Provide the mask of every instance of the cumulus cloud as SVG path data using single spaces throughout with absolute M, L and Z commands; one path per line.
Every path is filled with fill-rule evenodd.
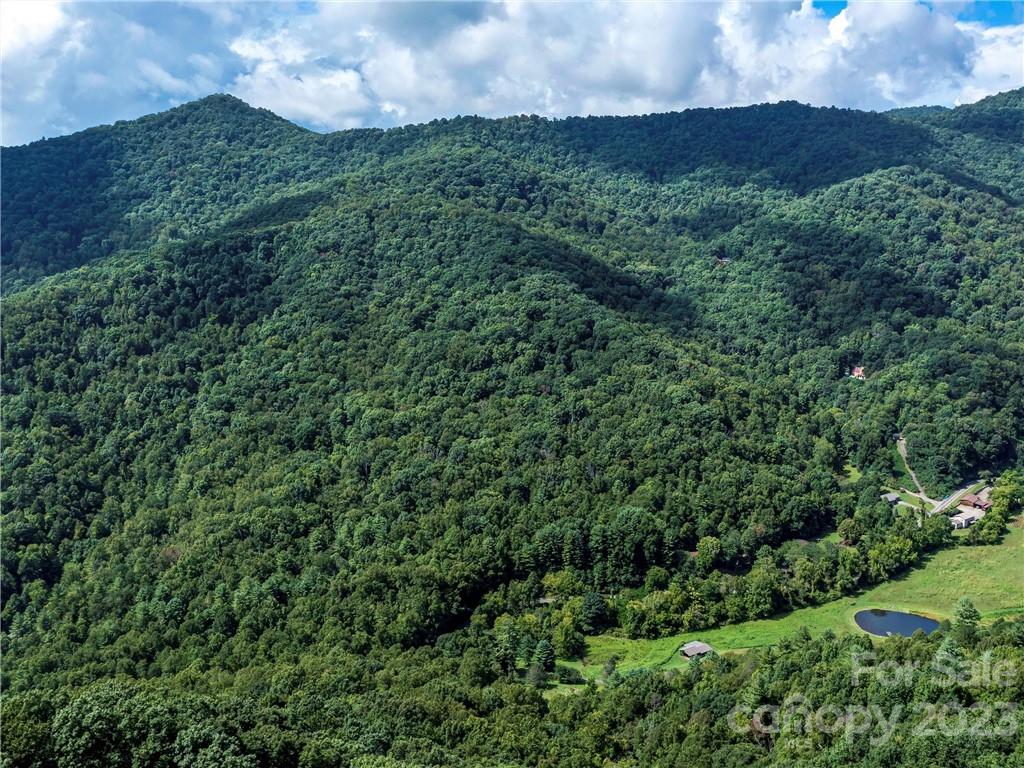
M 971 103 L 991 94 L 1021 87 L 1024 82 L 1024 25 L 988 28 L 976 23 L 959 24 L 960 29 L 974 40 L 974 50 L 969 77 L 955 84 L 956 94 L 953 100 L 955 104 Z
M 0 7 L 0 19 L 3 23 L 0 27 L 0 49 L 5 60 L 33 50 L 46 43 L 68 20 L 59 2 L 50 2 L 46 0 L 11 0 Z
M 0 4 L 0 60 L 3 75 L 2 130 L 4 143 L 10 143 L 9 138 L 19 139 L 31 124 L 33 115 L 43 115 L 48 122 L 65 123 L 70 116 L 49 101 L 53 81 L 84 47 L 82 40 L 87 28 L 85 22 L 71 18 L 59 2 L 13 0 Z M 18 90 L 8 88 L 9 83 L 18 83 Z
M 239 76 L 234 82 L 231 90 L 242 99 L 254 105 L 264 107 L 295 120 L 318 127 L 331 129 L 359 127 L 362 123 L 362 116 L 373 106 L 365 92 L 360 74 L 354 69 L 319 67 L 304 67 L 301 75 L 290 73 L 276 62 L 260 62 L 252 71 Z
M 222 40 L 198 21 L 205 18 L 193 7 L 183 7 L 180 15 L 153 6 L 125 3 L 52 3 L 41 0 L 4 0 L 0 5 L 0 27 L 2 31 L 2 106 L 3 144 L 14 144 L 156 111 L 223 89 Z
M 13 0 L 3 3 L 5 144 L 153 111 L 214 91 L 225 91 L 319 130 L 405 123 L 458 114 L 630 114 L 703 106 L 737 105 L 784 99 L 871 109 L 927 103 L 956 104 L 1024 85 L 1024 25 L 993 26 L 957 18 L 964 5 L 854 1 L 830 17 L 810 2 L 632 3 L 529 3 L 516 0 L 482 3 L 181 4 L 173 9 L 143 4 L 62 4 Z
M 773 18 L 766 34 L 764 20 L 751 17 L 744 6 L 732 2 L 724 8 L 721 18 L 723 48 L 736 76 L 732 79 L 737 104 L 756 100 L 795 99 L 821 105 L 837 105 L 876 109 L 927 103 L 951 104 L 958 89 L 972 77 L 976 59 L 987 55 L 993 69 L 1005 71 L 1007 88 L 1024 84 L 1021 68 L 1022 27 L 1007 28 L 1017 39 L 1015 56 L 1011 46 L 993 53 L 990 42 L 978 36 L 970 25 L 959 24 L 953 16 L 921 4 L 901 3 L 851 3 L 831 20 L 807 2 Z
M 553 116 L 576 114 L 625 114 L 676 109 L 698 105 L 721 106 L 787 99 L 871 109 L 926 103 L 954 104 L 982 94 L 1023 85 L 1024 26 L 994 28 L 957 21 L 951 6 L 906 3 L 852 2 L 832 19 L 806 0 L 801 3 L 603 3 L 537 4 L 510 2 L 480 6 L 441 6 L 451 13 L 434 14 L 414 5 L 381 5 L 368 12 L 363 6 L 326 5 L 283 32 L 244 33 L 231 44 L 236 51 L 281 51 L 271 60 L 298 83 L 321 79 L 325 59 L 360 75 L 359 99 L 348 95 L 331 110 L 333 124 L 321 108 L 316 123 L 322 126 L 416 121 L 462 113 L 497 115 L 529 112 Z M 279 87 L 268 80 L 265 99 L 258 82 L 247 73 L 239 76 L 239 91 L 270 109 L 281 103 Z M 410 23 L 415 17 L 430 21 L 422 28 Z

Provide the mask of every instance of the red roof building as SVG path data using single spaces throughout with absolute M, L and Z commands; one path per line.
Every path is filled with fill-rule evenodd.
M 976 509 L 987 510 L 992 506 L 991 502 L 984 499 L 974 494 L 968 493 L 963 496 L 959 501 L 960 504 L 968 507 L 972 507 Z

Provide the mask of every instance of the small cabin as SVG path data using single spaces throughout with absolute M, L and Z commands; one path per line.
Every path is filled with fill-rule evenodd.
M 880 498 L 891 506 L 895 506 L 899 502 L 901 498 L 898 493 L 894 492 L 890 492 L 881 495 Z
M 691 641 L 680 647 L 680 653 L 686 658 L 690 660 L 700 658 L 713 652 L 713 648 L 709 645 L 700 641 Z
M 860 366 L 854 366 L 850 374 L 851 377 L 858 380 L 863 381 L 866 379 L 866 375 L 864 367 Z

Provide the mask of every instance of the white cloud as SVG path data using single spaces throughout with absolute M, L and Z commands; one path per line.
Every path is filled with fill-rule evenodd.
M 5 61 L 31 52 L 47 42 L 69 21 L 59 2 L 47 0 L 7 0 L 0 4 L 0 50 Z
M 752 35 L 745 7 L 733 4 L 722 10 L 723 47 L 735 73 L 736 101 L 740 103 L 761 99 L 796 99 L 816 104 L 832 104 L 865 108 L 883 108 L 925 103 L 951 103 L 964 84 L 972 80 L 978 61 L 991 62 L 994 69 L 1004 71 L 1009 61 L 1022 61 L 1022 27 L 1004 28 L 998 38 L 1006 45 L 997 51 L 989 40 L 973 32 L 941 9 L 918 4 L 852 2 L 831 21 L 807 3 L 779 18 L 771 36 Z M 1017 75 L 1002 79 L 1002 89 L 1020 87 L 1024 82 L 1018 66 Z
M 986 28 L 976 23 L 957 25 L 975 41 L 975 48 L 970 75 L 966 80 L 958 83 L 958 91 L 953 101 L 957 104 L 971 103 L 991 94 L 1017 88 L 1024 84 L 1024 26 Z
M 806 0 L 801 3 L 648 3 L 538 4 L 511 2 L 487 6 L 487 13 L 434 19 L 428 34 L 409 26 L 415 6 L 391 6 L 391 17 L 350 4 L 326 5 L 288 30 L 235 40 L 232 50 L 303 81 L 311 94 L 329 67 L 360 71 L 366 106 L 363 122 L 416 121 L 467 112 L 495 115 L 529 112 L 550 115 L 660 111 L 698 105 L 720 106 L 787 99 L 874 109 L 921 103 L 951 103 L 997 88 L 1020 87 L 1024 78 L 1011 64 L 1022 57 L 1021 27 L 990 29 L 956 22 L 950 8 L 909 3 L 852 2 L 832 20 Z M 281 103 L 279 83 L 269 80 L 265 96 L 249 72 L 240 76 L 234 91 L 272 109 Z M 352 100 L 339 109 L 317 111 L 316 125 L 351 125 L 360 107 Z M 304 120 L 297 108 L 290 116 Z
M 27 136 L 38 135 L 36 126 L 41 120 L 65 133 L 75 117 L 61 105 L 54 103 L 52 97 L 53 83 L 63 73 L 72 69 L 75 57 L 84 50 L 83 38 L 87 32 L 87 22 L 71 18 L 59 3 L 14 1 L 0 3 L 0 58 L 2 62 L 3 90 L 0 137 L 4 144 L 21 141 Z
M 154 62 L 143 59 L 138 64 L 138 70 L 143 80 L 166 93 L 174 95 L 192 95 L 195 87 L 188 82 L 171 74 Z
M 433 53 L 424 54 L 386 40 L 379 45 L 375 56 L 367 60 L 361 68 L 368 87 L 380 102 L 399 119 L 406 119 L 411 113 L 422 114 L 439 108 L 446 111 L 457 108 L 459 90 L 457 83 L 443 61 Z
M 194 6 L 169 7 L 130 3 L 52 3 L 41 0 L 23 2 L 3 0 L 0 4 L 3 54 L 2 91 L 2 143 L 14 144 L 156 111 L 224 88 L 224 31 L 211 28 L 208 15 Z
M 957 104 L 1024 84 L 1024 25 L 993 27 L 955 20 L 960 7 L 949 3 L 870 2 L 855 0 L 831 20 L 810 2 L 636 3 L 532 3 L 516 0 L 488 3 L 185 4 L 159 7 L 147 4 L 23 2 L 3 1 L 3 100 L 5 141 L 16 141 L 160 109 L 209 92 L 227 90 L 254 104 L 320 129 L 413 122 L 458 114 L 621 114 L 794 99 L 814 104 L 876 109 L 923 103 Z
M 310 49 L 291 35 L 284 32 L 278 32 L 273 35 L 260 39 L 243 36 L 236 39 L 229 46 L 230 50 L 242 58 L 256 62 L 273 62 L 281 64 L 299 64 L 315 57 Z
M 356 70 L 306 67 L 301 74 L 291 74 L 275 62 L 260 62 L 253 71 L 237 77 L 231 90 L 241 98 L 254 105 L 270 109 L 274 112 L 317 127 L 333 129 L 359 127 L 362 122 L 362 115 L 370 109 L 371 103 L 364 92 L 361 76 Z

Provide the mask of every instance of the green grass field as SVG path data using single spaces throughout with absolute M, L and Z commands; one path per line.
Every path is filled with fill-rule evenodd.
M 895 489 L 902 501 L 914 508 L 922 510 L 930 509 L 932 505 L 928 504 L 918 497 L 908 492 Z
M 905 462 L 894 443 L 890 448 L 894 473 L 891 484 L 895 488 L 905 487 L 909 490 L 916 490 L 916 485 L 908 470 Z
M 846 486 L 856 484 L 863 477 L 863 473 L 855 466 L 848 462 L 843 467 L 844 474 L 839 480 L 840 485 Z
M 839 632 L 860 632 L 854 621 L 854 614 L 862 609 L 875 608 L 910 611 L 940 619 L 949 618 L 957 601 L 963 596 L 969 596 L 986 620 L 1024 613 L 1024 528 L 1012 527 L 1002 543 L 991 547 L 957 547 L 936 553 L 925 563 L 901 577 L 872 588 L 857 596 L 846 597 L 818 606 L 804 608 L 770 619 L 751 621 L 704 631 L 685 633 L 652 640 L 635 640 L 610 634 L 587 638 L 587 655 L 584 661 L 559 662 L 579 669 L 585 677 L 593 679 L 600 675 L 606 661 L 613 655 L 618 657 L 617 668 L 622 672 L 645 667 L 673 668 L 684 664 L 676 650 L 683 643 L 696 638 L 707 642 L 720 652 L 738 652 L 770 644 L 805 627 L 813 634 L 829 629 Z

